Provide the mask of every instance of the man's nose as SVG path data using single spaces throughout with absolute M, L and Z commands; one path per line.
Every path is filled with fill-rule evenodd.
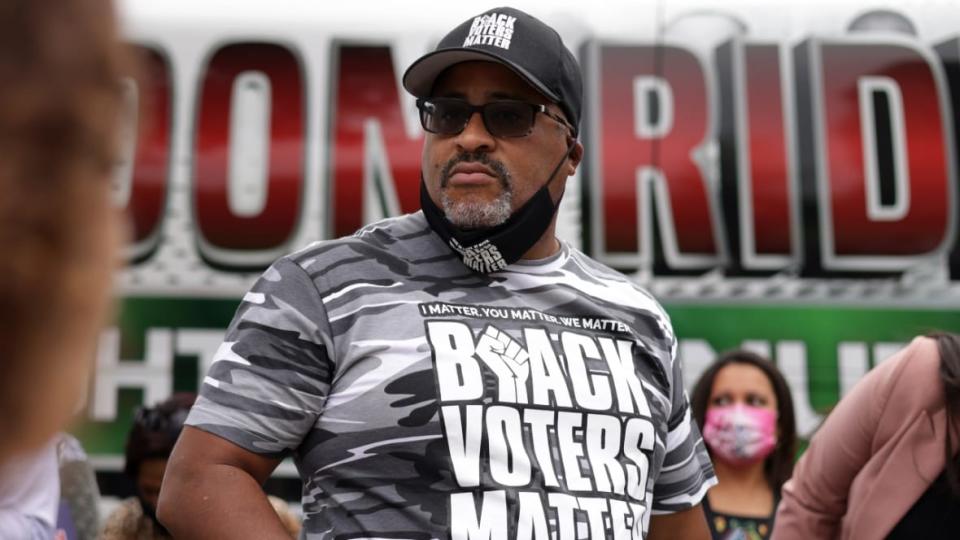
M 459 149 L 466 152 L 492 151 L 496 144 L 496 138 L 491 135 L 484 124 L 482 116 L 479 111 L 475 111 L 470 117 L 464 129 L 457 135 L 455 141 Z

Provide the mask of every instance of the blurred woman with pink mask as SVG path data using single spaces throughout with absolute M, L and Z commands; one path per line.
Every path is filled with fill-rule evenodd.
M 709 491 L 703 506 L 714 540 L 762 540 L 770 537 L 782 485 L 791 476 L 797 441 L 793 405 L 788 386 L 783 376 L 770 360 L 748 351 L 734 350 L 723 355 L 705 371 L 695 386 L 691 400 L 694 417 L 702 428 L 704 438 L 720 483 Z

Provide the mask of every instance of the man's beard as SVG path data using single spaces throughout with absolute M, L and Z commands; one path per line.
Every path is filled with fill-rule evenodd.
M 501 162 L 492 159 L 484 153 L 460 153 L 445 164 L 441 172 L 440 185 L 440 206 L 448 220 L 454 225 L 462 229 L 481 229 L 495 227 L 507 221 L 512 213 L 512 180 L 508 170 Z M 456 165 L 464 162 L 474 162 L 483 164 L 492 170 L 499 181 L 501 188 L 500 194 L 492 201 L 462 200 L 455 200 L 451 198 L 446 190 L 452 170 Z

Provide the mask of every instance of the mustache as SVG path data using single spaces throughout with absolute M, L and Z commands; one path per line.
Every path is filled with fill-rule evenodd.
M 470 162 L 480 163 L 491 169 L 505 191 L 511 189 L 511 179 L 510 174 L 505 165 L 501 162 L 491 158 L 487 154 L 480 152 L 464 152 L 458 154 L 449 160 L 444 166 L 441 171 L 440 178 L 440 187 L 443 188 L 447 187 L 452 169 L 457 165 L 461 163 Z

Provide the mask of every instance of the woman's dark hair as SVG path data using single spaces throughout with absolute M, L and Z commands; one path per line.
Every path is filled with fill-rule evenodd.
M 778 440 L 775 449 L 766 459 L 764 463 L 765 477 L 775 496 L 779 497 L 782 485 L 792 474 L 797 445 L 796 423 L 792 399 L 789 387 L 783 375 L 769 359 L 749 351 L 737 349 L 723 354 L 701 375 L 694 388 L 691 400 L 693 415 L 699 426 L 703 426 L 715 379 L 720 370 L 731 364 L 742 364 L 755 367 L 762 371 L 770 382 L 777 400 L 778 412 L 777 426 L 778 430 Z
M 945 439 L 945 471 L 948 482 L 955 497 L 960 497 L 960 455 L 954 456 L 956 448 L 954 441 L 956 434 L 953 428 L 960 414 L 960 336 L 943 332 L 930 333 L 927 337 L 936 340 L 940 359 L 940 374 L 944 391 L 947 426 L 947 435 Z
M 135 412 L 134 422 L 128 437 L 125 449 L 125 473 L 130 478 L 136 481 L 142 461 L 153 458 L 168 458 L 183 428 L 184 422 L 197 397 L 195 393 L 184 392 L 175 394 L 152 408 L 142 407 Z

